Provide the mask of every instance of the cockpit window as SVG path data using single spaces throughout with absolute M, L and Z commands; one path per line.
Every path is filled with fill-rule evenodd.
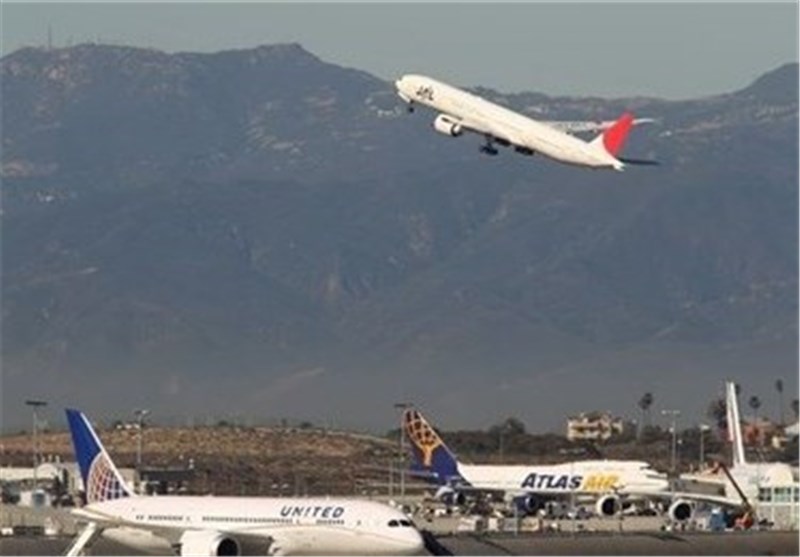
M 399 522 L 397 520 L 393 519 L 388 522 L 388 526 L 391 527 L 397 527 L 399 526 Z
M 408 520 L 403 519 L 399 520 L 400 525 L 406 527 L 411 527 L 412 525 L 412 523 Z

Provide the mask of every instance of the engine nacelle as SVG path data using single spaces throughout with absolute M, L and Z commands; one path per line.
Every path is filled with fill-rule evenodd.
M 437 132 L 454 137 L 460 136 L 463 132 L 462 125 L 456 119 L 441 113 L 434 121 L 433 126 Z
M 512 505 L 520 512 L 527 514 L 533 514 L 537 512 L 545 506 L 545 501 L 531 494 L 512 498 Z
M 456 506 L 460 507 L 466 504 L 466 496 L 463 492 L 457 491 L 450 487 L 444 486 L 437 490 L 435 497 L 443 502 L 446 506 Z
M 674 521 L 683 522 L 691 519 L 694 509 L 693 504 L 689 501 L 678 499 L 669 506 L 667 513 L 670 519 Z
M 596 505 L 596 514 L 600 516 L 616 516 L 622 509 L 622 505 L 620 499 L 617 495 L 604 495 L 597 500 Z
M 204 531 L 188 530 L 180 537 L 180 556 L 236 556 L 241 555 L 241 549 L 239 543 L 234 539 L 216 531 Z

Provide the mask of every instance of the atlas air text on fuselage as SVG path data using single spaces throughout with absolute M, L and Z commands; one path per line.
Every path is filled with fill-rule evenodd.
M 522 488 L 537 490 L 559 490 L 582 491 L 600 491 L 612 489 L 617 485 L 619 478 L 617 474 L 591 474 L 587 476 L 580 475 L 531 473 L 526 476 L 521 485 Z

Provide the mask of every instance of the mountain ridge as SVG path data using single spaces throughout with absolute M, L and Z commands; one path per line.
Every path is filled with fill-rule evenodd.
M 442 407 L 445 416 L 488 419 L 500 410 L 480 395 L 487 392 L 526 420 L 550 424 L 569 400 L 593 400 L 544 377 L 552 402 L 531 394 L 534 407 L 512 386 L 529 385 L 537 377 L 571 376 L 571 385 L 590 384 L 597 399 L 622 407 L 623 393 L 613 393 L 626 383 L 677 398 L 696 353 L 708 369 L 684 405 L 702 411 L 727 372 L 747 382 L 753 354 L 762 354 L 764 368 L 791 381 L 796 375 L 797 222 L 797 64 L 782 66 L 735 92 L 685 102 L 486 94 L 543 119 L 611 118 L 630 103 L 659 122 L 634 130 L 632 154 L 660 158 L 661 168 L 626 170 L 623 174 L 574 170 L 534 156 L 531 160 L 505 152 L 494 160 L 479 157 L 476 138 L 449 140 L 430 131 L 431 113 L 405 114 L 390 85 L 358 70 L 328 64 L 294 44 L 210 54 L 166 53 L 100 46 L 12 53 L 1 60 L 4 114 L 2 177 L 4 182 L 3 350 L 7 397 L 44 389 L 43 397 L 110 408 L 121 389 L 149 408 L 226 407 L 225 399 L 238 401 L 244 413 L 389 423 L 387 406 L 400 398 Z M 636 375 L 637 362 L 680 363 L 684 370 L 674 377 Z M 92 394 L 81 387 L 96 381 Z

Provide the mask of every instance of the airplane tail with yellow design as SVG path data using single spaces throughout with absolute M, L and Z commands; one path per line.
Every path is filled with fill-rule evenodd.
M 414 475 L 424 477 L 439 485 L 445 486 L 457 483 L 465 483 L 458 469 L 458 463 L 455 457 L 438 434 L 417 409 L 409 408 L 403 414 L 401 427 L 405 429 L 405 434 L 411 446 L 413 458 L 411 470 Z

